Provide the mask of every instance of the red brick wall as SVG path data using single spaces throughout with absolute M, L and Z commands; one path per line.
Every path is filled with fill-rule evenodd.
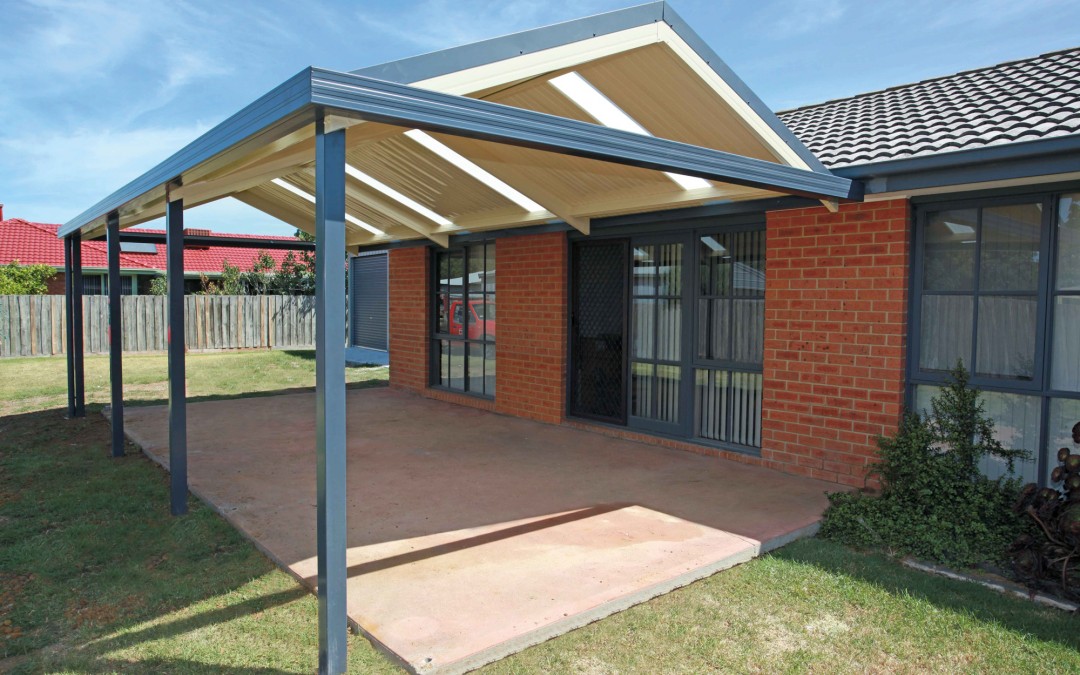
M 429 316 L 429 288 L 430 282 L 428 274 L 429 249 L 425 247 L 416 247 L 390 250 L 388 264 L 389 294 L 389 306 L 388 310 L 389 330 L 390 383 L 392 387 L 422 391 L 428 386 L 428 352 L 430 341 Z
M 46 294 L 51 295 L 65 295 L 65 272 L 61 271 L 55 274 L 54 276 L 47 280 L 47 289 Z
M 567 327 L 567 244 L 565 232 L 499 238 L 496 243 L 498 323 L 496 393 L 496 408 L 499 412 L 554 423 L 562 422 L 565 401 Z
M 867 464 L 876 458 L 875 435 L 892 433 L 896 428 L 903 404 L 909 268 L 910 214 L 907 200 L 842 205 L 838 214 L 821 207 L 767 213 L 767 263 L 762 457 L 769 467 L 853 486 L 863 486 Z
M 566 237 L 564 232 L 504 237 L 496 240 L 498 328 L 496 367 L 496 394 L 494 402 L 467 395 L 430 388 L 428 351 L 430 343 L 428 269 L 430 249 L 423 247 L 391 250 L 389 260 L 390 304 L 390 386 L 411 390 L 434 398 L 552 423 L 562 422 L 565 397 L 567 298 L 566 280 L 567 266 Z

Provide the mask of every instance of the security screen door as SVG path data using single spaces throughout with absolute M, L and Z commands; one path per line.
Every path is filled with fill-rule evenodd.
M 689 247 L 689 240 L 643 237 L 630 239 L 582 242 L 574 245 L 572 259 L 572 304 L 570 413 L 657 432 L 684 433 L 689 422 L 687 401 L 692 399 L 684 361 L 689 325 L 685 307 L 685 252 Z

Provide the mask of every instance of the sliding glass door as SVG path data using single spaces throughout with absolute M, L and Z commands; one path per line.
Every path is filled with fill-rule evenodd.
M 760 221 L 721 226 L 707 221 L 673 234 L 613 238 L 576 242 L 572 252 L 572 312 L 569 414 L 752 453 L 760 447 L 763 380 L 765 281 L 765 232 Z
M 630 403 L 629 420 L 631 426 L 660 432 L 681 433 L 686 421 L 686 398 L 684 390 L 686 371 L 683 362 L 685 351 L 683 342 L 688 328 L 683 295 L 685 291 L 685 241 L 651 237 L 631 239 Z

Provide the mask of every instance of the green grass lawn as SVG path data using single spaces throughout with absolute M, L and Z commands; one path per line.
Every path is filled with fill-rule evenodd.
M 194 500 L 188 517 L 169 517 L 166 474 L 135 451 L 120 460 L 108 458 L 108 426 L 98 413 L 108 395 L 106 359 L 87 360 L 88 417 L 66 421 L 65 365 L 63 358 L 0 360 L 0 672 L 303 673 L 316 670 L 316 600 L 269 562 L 220 518 Z M 824 541 L 806 540 L 520 653 L 485 669 L 492 673 L 823 672 L 1080 672 L 1080 622 L 1071 615 L 1000 595 L 978 586 L 921 574 L 880 556 L 858 553 Z M 310 351 L 189 355 L 189 393 L 194 397 L 223 397 L 312 386 L 314 366 Z M 125 357 L 128 403 L 160 402 L 164 395 L 165 358 L 156 355 Z M 359 636 L 350 642 L 350 671 L 360 673 L 400 672 Z M 385 368 L 358 368 L 347 371 L 352 387 L 384 384 Z

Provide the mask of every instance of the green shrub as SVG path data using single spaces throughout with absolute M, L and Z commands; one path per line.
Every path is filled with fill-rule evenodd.
M 46 282 L 57 273 L 55 269 L 47 265 L 41 264 L 22 265 L 17 260 L 5 265 L 0 265 L 0 295 L 45 295 L 48 291 Z
M 968 566 L 982 562 L 1003 560 L 1012 541 L 1028 526 L 1011 510 L 1019 491 L 1019 480 L 1008 476 L 991 480 L 980 472 L 979 463 L 987 455 L 1005 460 L 1011 475 L 1015 460 L 1027 456 L 1026 451 L 1006 449 L 995 439 L 993 420 L 986 415 L 978 392 L 968 385 L 968 373 L 960 364 L 951 372 L 952 380 L 931 402 L 931 409 L 924 415 L 914 412 L 906 414 L 895 436 L 878 438 L 881 459 L 870 471 L 881 479 L 881 494 L 848 492 L 830 493 L 820 535 L 859 547 L 882 548 L 897 554 L 908 554 L 946 564 Z

